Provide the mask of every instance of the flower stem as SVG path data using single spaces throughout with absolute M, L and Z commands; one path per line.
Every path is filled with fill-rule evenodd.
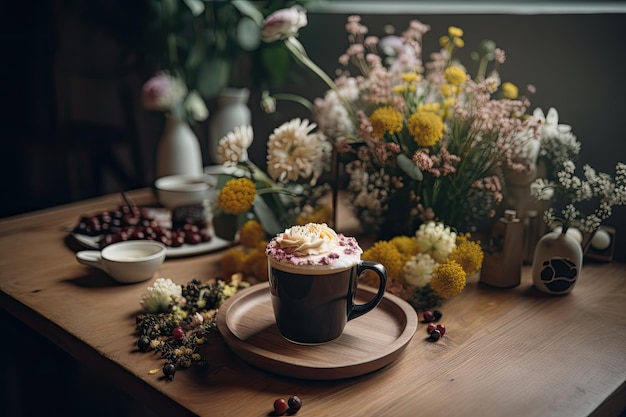
M 277 100 L 282 100 L 295 102 L 301 105 L 306 108 L 312 113 L 314 112 L 315 108 L 313 104 L 308 100 L 301 96 L 293 94 L 287 93 L 279 93 L 272 96 Z

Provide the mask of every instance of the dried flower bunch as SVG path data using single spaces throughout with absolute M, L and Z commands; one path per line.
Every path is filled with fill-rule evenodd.
M 184 285 L 175 284 L 170 278 L 157 278 L 142 296 L 140 303 L 144 312 L 136 317 L 136 328 L 139 336 L 137 345 L 140 350 L 146 352 L 151 351 L 158 352 L 166 361 L 162 371 L 171 378 L 177 369 L 185 369 L 195 365 L 208 365 L 207 361 L 200 352 L 201 346 L 205 344 L 207 336 L 216 329 L 216 313 L 223 302 L 236 293 L 240 289 L 249 286 L 237 275 L 232 277 L 229 283 L 219 279 L 214 282 L 202 283 L 195 279 Z M 159 372 L 159 368 L 150 373 Z
M 442 223 L 428 222 L 421 225 L 414 236 L 397 236 L 389 240 L 378 241 L 363 253 L 362 259 L 380 262 L 387 268 L 389 279 L 387 290 L 408 301 L 418 312 L 441 305 L 445 300 L 458 294 L 465 288 L 467 277 L 477 272 L 482 266 L 483 254 L 480 243 L 469 240 L 469 235 L 459 235 Z
M 461 28 L 450 27 L 447 35 L 440 38 L 441 50 L 426 63 L 422 62 L 422 40 L 431 27 L 415 20 L 400 36 L 375 37 L 369 35 L 359 16 L 351 16 L 346 25 L 350 45 L 339 60 L 344 72 L 334 81 L 336 86 L 315 102 L 318 123 L 327 136 L 334 138 L 343 154 L 350 181 L 348 186 L 354 206 L 366 229 L 388 229 L 390 224 L 383 226 L 384 218 L 397 220 L 406 212 L 398 230 L 412 233 L 421 222 L 431 220 L 441 221 L 463 231 L 473 231 L 495 214 L 495 209 L 502 199 L 503 169 L 523 172 L 531 169 L 530 163 L 516 159 L 516 151 L 522 144 L 539 140 L 538 121 L 526 115 L 529 99 L 519 96 L 518 88 L 511 83 L 501 81 L 499 70 L 505 59 L 505 53 L 491 42 L 484 42 L 476 56 L 479 63 L 478 74 L 472 79 L 463 65 L 455 57 L 455 51 L 464 46 Z

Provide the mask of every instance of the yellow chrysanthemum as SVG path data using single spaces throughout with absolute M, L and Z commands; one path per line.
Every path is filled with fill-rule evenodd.
M 467 275 L 471 275 L 481 269 L 484 256 L 482 249 L 479 242 L 469 241 L 467 236 L 459 236 L 457 239 L 457 244 L 448 258 L 448 260 L 456 261 L 463 269 Z
M 454 26 L 450 26 L 449 28 L 448 26 L 448 35 L 451 37 L 455 37 L 457 38 L 462 37 L 464 33 L 462 29 Z
M 248 220 L 241 228 L 239 231 L 239 241 L 242 246 L 246 248 L 252 248 L 256 247 L 259 243 L 265 239 L 265 232 L 259 222 L 255 220 Z
M 430 283 L 432 290 L 440 296 L 446 299 L 458 294 L 463 290 L 466 285 L 466 274 L 462 267 L 455 261 L 449 260 L 441 264 L 440 264 L 433 270 L 433 274 Z
M 392 91 L 397 94 L 402 94 L 406 92 L 407 90 L 407 86 L 403 85 L 397 85 L 392 88 Z
M 267 256 L 265 253 L 264 248 L 256 248 L 249 252 L 244 258 L 242 267 L 242 271 L 245 276 L 252 276 L 262 281 L 268 281 L 268 271 Z
M 245 255 L 243 251 L 239 248 L 231 248 L 221 257 L 220 265 L 224 275 L 224 278 L 227 278 L 239 272 L 241 272 Z
M 252 207 L 254 199 L 256 195 L 256 188 L 254 183 L 248 178 L 240 178 L 236 179 L 232 179 L 227 182 L 217 196 L 218 205 L 226 214 L 239 214 L 248 210 Z
M 379 138 L 383 138 L 385 133 L 393 134 L 401 131 L 403 127 L 403 114 L 389 106 L 385 106 L 376 109 L 369 118 L 372 126 L 372 130 L 374 135 Z
M 444 124 L 441 117 L 431 112 L 419 111 L 409 117 L 408 122 L 408 126 L 409 132 L 419 146 L 425 147 L 429 147 L 434 145 L 440 141 L 444 134 Z
M 369 249 L 362 254 L 362 259 L 378 262 L 384 265 L 387 270 L 389 279 L 398 282 L 402 282 L 402 270 L 404 263 L 404 258 L 395 245 L 388 241 L 378 241 Z
M 459 86 L 467 81 L 467 75 L 464 69 L 457 66 L 450 66 L 444 70 L 444 77 L 446 81 L 450 84 L 454 86 Z
M 518 98 L 519 91 L 517 86 L 510 82 L 504 82 L 502 85 L 502 96 L 507 99 L 511 99 L 513 100 Z
M 412 256 L 418 253 L 419 249 L 417 241 L 415 237 L 403 236 L 397 236 L 391 239 L 391 243 L 395 245 L 399 252 L 403 255 L 408 256 Z
M 456 37 L 454 38 L 453 39 L 454 45 L 459 48 L 465 47 L 464 46 L 464 40 L 461 38 Z

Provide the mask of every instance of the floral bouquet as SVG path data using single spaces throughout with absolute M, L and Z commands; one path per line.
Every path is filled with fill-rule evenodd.
M 518 88 L 511 83 L 501 81 L 499 70 L 505 59 L 505 53 L 491 42 L 484 42 L 473 56 L 478 62 L 478 72 L 472 80 L 465 67 L 455 57 L 455 51 L 464 45 L 462 29 L 450 27 L 447 35 L 440 38 L 441 50 L 431 56 L 431 60 L 424 64 L 422 60 L 422 38 L 431 28 L 415 20 L 400 36 L 375 37 L 366 35 L 368 31 L 357 16 L 351 16 L 346 25 L 350 46 L 339 59 L 343 71 L 323 98 L 316 100 L 317 120 L 322 130 L 336 141 L 337 149 L 342 152 L 352 203 L 365 229 L 380 232 L 382 237 L 411 233 L 423 222 L 433 220 L 442 222 L 460 231 L 475 231 L 487 225 L 502 200 L 506 172 L 529 172 L 532 167 L 531 161 L 519 157 L 518 150 L 539 140 L 538 121 L 525 114 L 530 100 L 519 96 Z
M 477 272 L 482 267 L 483 253 L 479 242 L 471 241 L 468 235 L 459 235 L 442 223 L 428 222 L 422 224 L 413 236 L 396 236 L 389 240 L 378 241 L 363 253 L 362 259 L 380 262 L 386 267 L 390 280 L 387 287 L 388 291 L 406 300 L 418 311 L 422 311 L 439 306 L 449 298 L 458 294 L 466 287 L 467 277 Z M 372 275 L 370 279 L 377 279 Z
M 253 141 L 253 130 L 251 126 L 244 126 L 236 128 L 220 140 L 218 146 L 218 157 L 226 172 L 220 175 L 220 190 L 217 196 L 217 206 L 214 213 L 214 226 L 219 237 L 231 238 L 245 225 L 249 225 L 242 229 L 240 239 L 244 247 L 253 248 L 262 239 L 254 239 L 254 244 L 247 238 L 251 219 L 256 224 L 253 236 L 274 235 L 295 224 L 305 224 L 312 221 L 321 222 L 328 222 L 332 212 L 328 206 L 320 205 L 318 200 L 329 190 L 326 184 L 317 184 L 320 177 L 328 168 L 331 155 L 332 145 L 322 133 L 315 131 L 317 124 L 297 118 L 278 126 L 269 137 L 267 149 L 267 172 L 263 171 L 248 158 L 248 149 Z M 231 226 L 227 231 L 225 226 Z

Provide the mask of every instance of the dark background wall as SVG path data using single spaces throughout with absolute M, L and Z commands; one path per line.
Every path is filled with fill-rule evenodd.
M 111 35 L 111 22 L 128 30 L 127 40 L 133 36 L 134 8 L 128 7 L 120 24 L 119 11 L 112 6 L 96 16 L 86 16 L 61 5 L 67 2 L 56 0 L 0 7 L 1 28 L 0 32 L 3 109 L 0 113 L 0 156 L 2 198 L 0 218 L 100 194 L 149 185 L 153 180 L 155 150 L 162 124 L 161 117 L 141 109 L 138 98 L 143 78 L 137 73 L 120 71 L 127 59 L 124 38 Z M 466 46 L 460 55 L 472 71 L 468 54 L 483 39 L 493 39 L 508 55 L 501 72 L 503 78 L 520 86 L 532 83 L 538 91 L 532 99 L 532 107 L 557 108 L 561 123 L 570 125 L 582 145 L 581 163 L 589 163 L 598 170 L 613 173 L 616 162 L 626 160 L 626 87 L 623 72 L 625 62 L 623 41 L 626 37 L 626 13 L 519 14 L 495 13 L 465 14 L 421 12 L 413 6 L 410 14 L 361 14 L 372 34 L 382 34 L 384 25 L 393 24 L 400 32 L 414 18 L 432 27 L 425 39 L 425 56 L 437 48 L 437 39 L 452 25 L 464 28 Z M 344 28 L 347 13 L 308 12 L 309 24 L 301 30 L 300 39 L 315 62 L 331 75 L 338 64 L 336 60 L 347 44 Z M 279 104 L 279 114 L 271 116 L 262 113 L 258 106 L 259 93 L 254 90 L 250 102 L 255 131 L 254 160 L 263 166 L 266 138 L 274 127 L 293 116 L 310 117 L 304 110 L 293 105 Z M 67 119 L 131 131 L 126 140 L 120 131 L 111 130 L 111 136 L 100 137 L 91 131 L 82 139 L 68 140 L 63 127 Z M 324 94 L 325 87 L 319 80 L 302 72 L 302 82 L 285 87 L 311 98 Z M 617 255 L 623 258 L 626 251 L 626 208 L 618 207 L 607 224 L 618 227 Z M 210 163 L 207 155 L 208 127 L 206 122 L 194 126 L 204 151 L 206 165 Z M 128 175 L 116 176 L 108 163 L 110 151 Z

